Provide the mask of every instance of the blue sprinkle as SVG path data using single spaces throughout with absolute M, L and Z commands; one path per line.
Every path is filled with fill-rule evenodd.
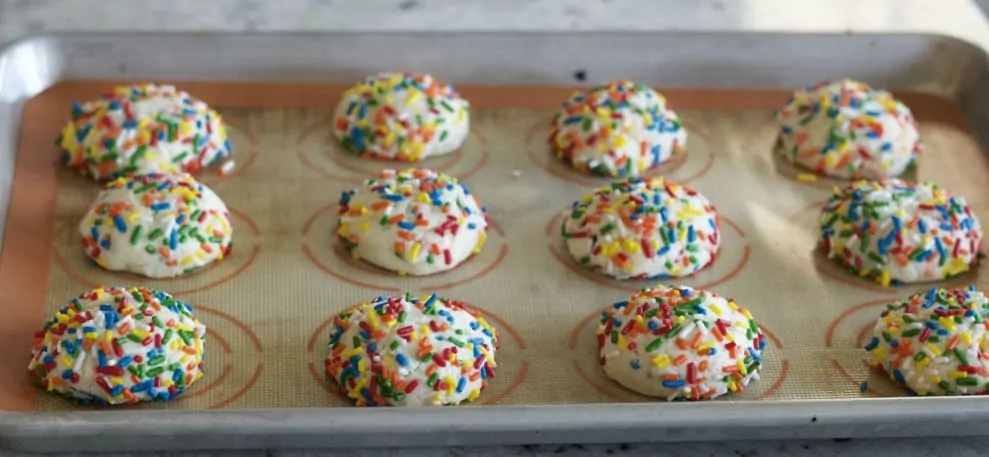
M 400 353 L 399 353 L 395 355 L 396 362 L 403 367 L 407 366 L 408 362 L 408 361 L 407 357 Z
M 386 200 L 396 202 L 403 201 L 405 197 L 399 194 L 383 194 L 380 196 Z
M 124 221 L 123 217 L 118 214 L 113 217 L 113 222 L 115 226 L 120 233 L 126 233 L 128 228 L 125 221 Z
M 415 224 L 411 222 L 407 221 L 401 221 L 397 223 L 398 227 L 404 230 L 410 231 L 414 229 L 415 228 Z
M 115 387 L 114 387 L 110 393 L 111 396 L 114 397 L 119 396 L 123 391 L 124 387 L 120 385 L 119 385 Z
M 465 389 L 466 385 L 466 378 L 464 377 L 460 377 L 460 378 L 455 389 L 457 393 L 460 393 Z
M 678 388 L 682 387 L 686 384 L 685 380 L 680 379 L 680 380 L 673 381 L 669 380 L 665 380 L 662 382 L 662 386 L 668 388 Z
M 131 393 L 138 393 L 143 392 L 149 390 L 153 387 L 153 380 L 146 380 L 135 385 L 131 389 Z
M 893 373 L 894 378 L 898 384 L 905 385 L 905 380 L 900 370 L 894 370 Z
M 350 136 L 353 143 L 353 147 L 358 151 L 363 151 L 364 147 L 363 132 L 356 126 L 351 129 Z

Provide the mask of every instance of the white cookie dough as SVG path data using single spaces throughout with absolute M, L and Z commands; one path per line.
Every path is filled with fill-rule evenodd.
M 378 297 L 340 314 L 333 322 L 326 365 L 327 374 L 357 406 L 430 406 L 455 405 L 476 399 L 494 375 L 496 350 L 499 344 L 497 331 L 464 303 L 432 295 L 417 298 L 406 293 L 406 296 Z
M 465 185 L 446 175 L 425 169 L 409 169 L 399 172 L 384 169 L 378 178 L 366 180 L 363 186 L 343 192 L 339 201 L 339 221 L 338 234 L 352 255 L 382 268 L 403 274 L 416 275 L 427 275 L 452 269 L 476 252 L 480 252 L 486 240 L 488 223 L 485 210 Z
M 864 346 L 873 365 L 880 368 L 896 383 L 920 395 L 986 395 L 989 382 L 989 360 L 984 356 L 989 350 L 985 321 L 989 318 L 989 304 L 984 293 L 971 287 L 967 290 L 934 288 L 888 304 L 876 322 L 872 339 Z
M 233 231 L 228 210 L 223 202 L 213 191 L 187 174 L 166 175 L 150 174 L 118 179 L 109 183 L 89 208 L 79 225 L 84 252 L 99 266 L 112 271 L 126 271 L 152 278 L 161 278 L 177 276 L 222 259 L 227 256 L 231 248 Z
M 164 85 L 142 84 L 133 86 L 119 86 L 98 100 L 72 106 L 72 120 L 64 129 L 58 141 L 64 164 L 98 180 L 112 179 L 133 174 L 191 172 L 217 164 L 232 153 L 226 128 L 219 114 L 200 101 L 172 86 Z
M 860 181 L 834 191 L 819 217 L 821 239 L 820 248 L 829 258 L 834 259 L 854 274 L 870 278 L 885 286 L 945 279 L 967 272 L 978 262 L 982 247 L 982 229 L 979 221 L 963 197 L 954 195 L 932 183 L 924 182 L 916 184 L 898 180 L 881 181 Z
M 763 364 L 762 353 L 766 343 L 765 337 L 749 312 L 732 301 L 707 291 L 682 286 L 670 287 L 660 286 L 653 289 L 645 289 L 632 295 L 628 300 L 616 303 L 603 314 L 597 333 L 602 367 L 609 377 L 625 387 L 643 395 L 671 400 L 680 398 L 689 400 L 710 399 L 732 392 L 739 392 L 752 381 L 759 379 L 759 370 Z
M 576 202 L 563 216 L 562 233 L 567 249 L 574 260 L 584 267 L 618 279 L 636 279 L 682 277 L 691 275 L 716 261 L 720 245 L 720 219 L 715 207 L 699 192 L 660 178 L 629 178 L 601 187 Z
M 889 92 L 874 89 L 863 83 L 848 79 L 832 82 L 826 81 L 794 93 L 789 102 L 776 115 L 780 128 L 780 139 L 784 156 L 793 162 L 822 175 L 844 178 L 886 179 L 901 175 L 914 162 L 921 148 L 916 122 L 909 108 L 894 98 Z
M 433 156 L 448 154 L 460 148 L 468 137 L 470 104 L 461 97 L 452 86 L 437 80 L 427 74 L 391 73 L 380 73 L 371 76 L 347 90 L 338 104 L 333 117 L 333 132 L 344 147 L 366 156 L 380 159 L 406 161 L 417 161 Z
M 688 136 L 678 115 L 672 110 L 663 95 L 646 86 L 625 80 L 618 80 L 583 91 L 576 92 L 564 102 L 561 111 L 553 117 L 549 133 L 550 146 L 558 157 L 576 169 L 589 174 L 612 176 L 637 176 L 683 152 Z
M 131 288 L 105 287 L 79 295 L 54 314 L 37 334 L 28 371 L 33 380 L 43 388 L 88 404 L 111 405 L 174 399 L 203 376 L 206 328 L 192 314 L 192 307 L 166 293 L 140 287 Z

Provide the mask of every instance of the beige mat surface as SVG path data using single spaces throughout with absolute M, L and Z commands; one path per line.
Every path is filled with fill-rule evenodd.
M 75 226 L 98 189 L 95 184 L 57 166 L 53 140 L 67 117 L 71 100 L 89 98 L 111 85 L 105 82 L 75 82 L 61 85 L 28 102 L 22 127 L 14 188 L 0 265 L 0 408 L 16 410 L 73 409 L 69 402 L 40 393 L 29 384 L 25 375 L 32 333 L 40 327 L 46 315 L 77 294 L 99 285 L 145 285 L 168 291 L 192 303 L 209 329 L 206 376 L 176 402 L 135 408 L 257 408 L 347 406 L 321 374 L 329 321 L 336 312 L 375 295 L 403 291 L 436 292 L 461 299 L 480 307 L 503 334 L 497 376 L 479 400 L 479 404 L 540 404 L 649 401 L 609 381 L 597 365 L 594 330 L 602 308 L 651 282 L 618 282 L 581 270 L 568 258 L 559 235 L 559 212 L 594 187 L 609 181 L 581 176 L 551 157 L 544 138 L 553 109 L 571 90 L 564 88 L 461 87 L 473 105 L 472 132 L 464 148 L 452 155 L 428 160 L 421 164 L 462 178 L 489 209 L 494 226 L 484 251 L 453 271 L 422 278 L 397 277 L 348 258 L 334 239 L 336 201 L 341 191 L 386 167 L 403 167 L 407 164 L 362 160 L 333 145 L 329 115 L 342 87 L 199 83 L 180 86 L 218 107 L 230 125 L 237 172 L 221 179 L 211 170 L 200 175 L 231 207 L 235 229 L 233 254 L 224 261 L 189 276 L 167 280 L 150 280 L 103 271 L 84 258 Z M 771 109 L 786 100 L 785 92 L 666 91 L 689 131 L 688 154 L 656 171 L 704 193 L 724 216 L 723 251 L 716 264 L 681 283 L 715 290 L 749 308 L 769 336 L 762 379 L 734 399 L 762 401 L 907 395 L 864 365 L 861 344 L 882 303 L 926 286 L 885 289 L 850 276 L 815 254 L 817 212 L 835 181 L 798 182 L 793 169 L 774 158 L 775 129 Z M 980 183 L 989 182 L 989 166 L 956 108 L 946 101 L 920 94 L 900 94 L 917 114 L 926 148 L 917 173 L 968 197 L 979 217 L 989 217 L 989 201 Z M 986 283 L 985 269 L 953 283 Z M 860 382 L 868 378 L 870 388 L 860 393 Z

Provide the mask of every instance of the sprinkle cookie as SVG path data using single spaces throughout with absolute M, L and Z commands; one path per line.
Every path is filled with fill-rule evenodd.
M 345 92 L 335 111 L 333 131 L 344 147 L 368 157 L 390 160 L 417 161 L 433 156 L 448 154 L 460 148 L 466 140 L 469 130 L 469 103 L 460 97 L 453 87 L 437 80 L 426 74 L 419 75 L 404 73 L 381 73 L 368 77 Z
M 357 406 L 432 406 L 455 405 L 476 399 L 494 376 L 496 350 L 499 346 L 498 332 L 464 303 L 434 295 L 418 297 L 407 295 L 392 297 L 377 297 L 337 316 L 332 325 L 326 369 L 328 375 Z
M 653 89 L 630 81 L 620 80 L 583 91 L 576 91 L 563 105 L 562 110 L 553 117 L 549 132 L 549 144 L 557 156 L 577 170 L 590 174 L 609 176 L 637 176 L 682 152 L 686 144 L 687 134 L 678 115 L 672 110 L 664 97 Z
M 886 179 L 898 176 L 914 163 L 921 148 L 916 122 L 909 108 L 897 100 L 888 92 L 874 89 L 863 83 L 847 79 L 834 82 L 827 81 L 794 93 L 788 103 L 776 115 L 780 128 L 780 139 L 784 155 L 793 162 L 822 175 L 844 178 Z
M 689 188 L 661 178 L 631 178 L 601 187 L 574 203 L 562 222 L 562 236 L 573 259 L 583 266 L 618 279 L 637 279 L 681 277 L 690 275 L 715 262 L 720 246 L 720 218 L 715 209 L 703 195 Z
M 865 346 L 873 365 L 882 369 L 893 381 L 919 395 L 961 395 L 986 394 L 989 386 L 989 360 L 986 356 L 989 348 L 985 323 L 989 316 L 989 304 L 984 293 L 971 286 L 968 290 L 936 288 L 887 305 L 876 322 L 872 338 Z
M 660 286 L 635 293 L 626 301 L 619 302 L 603 313 L 597 333 L 601 364 L 606 374 L 620 384 L 643 395 L 660 398 L 697 400 L 714 398 L 730 392 L 739 392 L 752 381 L 759 379 L 759 370 L 763 364 L 762 353 L 766 343 L 764 336 L 750 313 L 735 303 L 710 292 L 683 286 L 671 287 Z
M 35 336 L 33 354 L 28 369 L 33 380 L 43 388 L 88 404 L 111 405 L 174 399 L 203 376 L 206 327 L 192 316 L 193 307 L 165 293 L 141 287 L 130 288 L 104 287 L 80 295 L 58 311 Z
M 427 275 L 452 269 L 476 252 L 480 252 L 486 240 L 488 223 L 485 210 L 466 186 L 449 176 L 426 169 L 409 169 L 404 171 L 384 170 L 379 177 L 365 181 L 364 186 L 343 192 L 339 201 L 339 222 L 338 234 L 352 255 L 380 267 L 404 275 Z
M 177 276 L 222 259 L 230 253 L 233 229 L 227 207 L 213 191 L 187 174 L 167 175 L 149 174 L 116 180 L 109 183 L 92 204 L 80 223 L 79 228 L 85 253 L 99 266 L 112 271 L 127 271 L 152 278 L 160 278 Z
M 841 189 L 836 188 L 819 217 L 821 238 L 820 249 L 830 258 L 836 260 L 853 274 L 871 278 L 883 286 L 945 279 L 965 273 L 979 261 L 982 247 L 982 231 L 980 223 L 963 197 L 954 195 L 932 183 L 915 184 L 897 180 L 880 181 L 859 181 Z
M 217 164 L 232 153 L 224 124 L 219 114 L 200 101 L 172 86 L 147 84 L 131 86 L 119 86 L 98 100 L 81 104 L 76 102 L 72 108 L 72 120 L 64 129 L 57 142 L 62 151 L 62 163 L 97 180 L 105 180 L 133 174 L 191 172 Z

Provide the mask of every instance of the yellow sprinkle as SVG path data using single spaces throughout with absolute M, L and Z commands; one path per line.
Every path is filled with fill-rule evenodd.
M 184 257 L 181 261 L 181 265 L 186 266 L 192 263 L 195 259 L 193 255 L 189 255 Z
M 722 310 L 717 306 L 713 304 L 711 304 L 710 306 L 709 304 L 709 309 L 717 316 L 721 316 L 722 314 Z
M 477 244 L 473 250 L 474 254 L 480 253 L 484 245 L 486 244 L 487 236 L 486 232 L 481 231 L 479 234 L 478 240 Z
M 890 285 L 891 281 L 890 274 L 888 270 L 884 270 L 880 273 L 879 282 L 882 286 L 887 287 Z M 863 269 L 864 272 L 867 269 Z
M 801 173 L 796 176 L 797 180 L 801 182 L 813 182 L 817 180 L 818 178 L 816 175 L 812 174 L 805 173 Z
M 967 332 L 961 332 L 960 336 L 963 342 L 967 345 L 971 346 L 972 342 L 971 335 Z
M 468 397 L 468 401 L 472 401 L 479 397 L 480 393 L 480 389 L 472 389 Z
M 959 378 L 963 378 L 968 376 L 967 372 L 953 370 L 948 373 L 948 375 L 949 379 L 954 380 Z
M 377 329 L 380 324 L 376 311 L 372 309 L 366 315 L 368 319 L 369 326 L 373 329 Z
M 447 376 L 443 378 L 448 387 L 447 390 L 447 395 L 453 395 L 455 391 L 456 386 L 456 382 L 451 376 Z
M 412 246 L 409 252 L 408 259 L 409 262 L 413 262 L 417 258 L 419 253 L 420 253 L 421 248 L 421 244 L 419 242 L 415 242 Z
M 65 355 L 63 354 L 60 358 L 60 360 L 61 364 L 65 367 L 71 367 L 73 364 L 72 360 Z
M 928 343 L 924 346 L 928 349 L 936 356 L 941 356 L 942 352 L 935 345 L 931 343 Z

